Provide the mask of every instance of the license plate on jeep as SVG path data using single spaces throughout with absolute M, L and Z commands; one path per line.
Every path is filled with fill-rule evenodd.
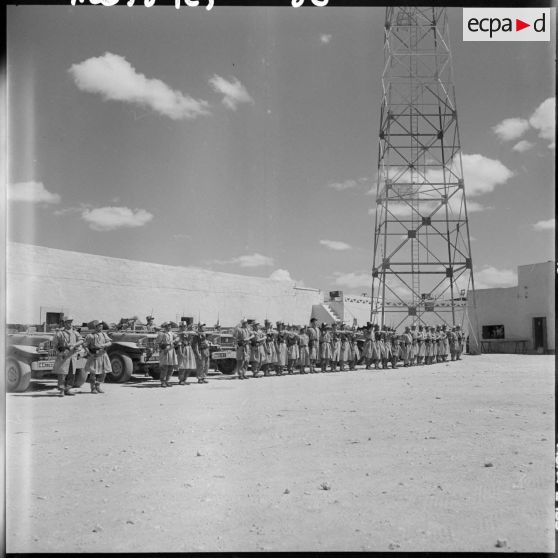
M 219 352 L 214 352 L 211 356 L 211 358 L 215 360 L 218 359 L 225 359 L 230 358 L 235 359 L 237 354 L 233 351 L 221 351 Z
M 54 360 L 46 360 L 42 361 L 37 361 L 33 363 L 33 368 L 36 369 L 52 369 L 54 366 Z

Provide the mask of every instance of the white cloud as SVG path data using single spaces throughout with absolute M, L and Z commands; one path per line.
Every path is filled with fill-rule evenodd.
M 8 186 L 7 196 L 9 201 L 16 202 L 36 203 L 55 204 L 59 203 L 61 199 L 60 195 L 47 190 L 42 182 L 31 181 L 12 184 Z
M 538 131 L 541 138 L 551 142 L 549 146 L 551 149 L 555 147 L 555 106 L 556 100 L 554 96 L 545 100 L 534 112 L 529 119 L 530 125 Z
M 123 228 L 132 228 L 144 226 L 153 219 L 153 215 L 145 210 L 141 209 L 137 209 L 133 210 L 126 207 L 103 207 L 92 209 L 84 209 L 81 215 L 82 219 L 88 223 L 90 228 L 97 231 L 108 231 Z
M 508 269 L 498 269 L 492 266 L 486 265 L 482 269 L 474 271 L 475 289 L 496 288 L 511 287 L 517 285 L 517 275 L 516 271 Z
M 331 183 L 327 186 L 338 191 L 343 191 L 349 189 L 351 189 L 357 187 L 358 183 L 356 180 L 347 180 L 343 182 Z
M 493 132 L 503 141 L 509 141 L 520 138 L 529 128 L 529 123 L 526 119 L 520 118 L 507 118 L 492 128 Z
M 245 255 L 232 259 L 230 263 L 238 264 L 242 267 L 250 267 L 273 266 L 274 262 L 273 258 L 262 255 L 258 253 L 255 253 L 251 255 Z
M 335 285 L 346 286 L 350 288 L 366 287 L 370 287 L 372 282 L 372 278 L 371 274 L 367 273 L 353 273 L 355 272 L 346 273 L 334 272 L 334 278 L 335 276 L 334 283 Z
M 349 189 L 353 189 L 359 187 L 359 186 L 368 184 L 369 178 L 363 177 L 356 180 L 352 179 L 349 179 L 342 182 L 337 182 L 329 183 L 328 187 L 338 191 L 344 191 Z
M 537 231 L 555 230 L 555 218 L 550 218 L 552 219 L 539 221 L 533 225 L 533 229 Z
M 187 119 L 193 119 L 199 116 L 209 114 L 209 105 L 206 101 L 193 99 L 179 91 L 172 89 L 161 80 L 148 78 L 144 74 L 138 73 L 124 57 L 106 51 L 103 56 L 90 58 L 80 63 L 72 65 L 68 70 L 72 76 L 78 88 L 91 93 L 97 93 L 103 96 L 104 100 L 112 100 L 132 103 L 138 105 L 147 107 L 174 120 Z
M 322 44 L 327 44 L 331 42 L 332 36 L 331 34 L 322 34 L 320 37 L 320 42 L 321 40 Z
M 216 92 L 220 93 L 224 96 L 222 100 L 223 104 L 232 110 L 236 110 L 237 106 L 242 103 L 254 103 L 253 99 L 249 94 L 244 86 L 238 79 L 231 77 L 232 81 L 229 81 L 215 74 L 209 81 L 210 84 Z
M 339 251 L 350 250 L 351 246 L 350 245 L 346 243 L 341 241 L 325 240 L 320 240 L 320 244 L 321 244 L 332 250 Z
M 290 282 L 294 282 L 288 270 L 282 269 L 277 269 L 271 273 L 269 277 L 270 279 L 280 281 Z
M 515 151 L 522 153 L 527 151 L 533 148 L 535 144 L 526 140 L 522 140 L 518 142 L 518 143 L 514 145 L 512 149 Z
M 468 198 L 472 196 L 482 195 L 493 191 L 497 186 L 505 183 L 515 174 L 499 161 L 491 159 L 479 154 L 462 154 L 463 169 L 463 173 L 465 184 L 466 194 Z

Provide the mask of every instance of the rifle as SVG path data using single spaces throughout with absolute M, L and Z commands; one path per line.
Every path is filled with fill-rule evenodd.
M 72 345 L 66 346 L 61 352 L 69 351 L 67 352 L 71 355 L 72 355 L 85 343 L 85 339 L 83 339 Z

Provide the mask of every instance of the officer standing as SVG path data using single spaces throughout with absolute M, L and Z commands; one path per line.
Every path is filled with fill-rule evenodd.
M 304 326 L 299 329 L 298 340 L 299 352 L 299 356 L 300 374 L 306 374 L 305 368 L 307 365 L 310 366 L 310 357 L 309 340 L 309 336 L 307 332 L 307 328 Z
M 174 335 L 171 329 L 173 325 L 169 322 L 165 322 L 160 326 L 164 329 L 158 335 L 156 339 L 156 343 L 160 349 L 159 358 L 160 377 L 161 387 L 171 387 L 170 382 L 174 369 L 178 364 L 176 353 L 174 346 Z
M 236 361 L 237 359 L 237 372 L 240 380 L 247 379 L 246 374 L 250 357 L 250 340 L 252 339 L 252 335 L 247 326 L 247 319 L 242 319 L 239 326 L 234 331 L 233 335 L 237 344 Z
M 84 342 L 81 336 L 72 326 L 73 318 L 68 316 L 63 319 L 64 325 L 62 329 L 56 331 L 52 342 L 54 349 L 57 353 L 52 372 L 58 376 L 58 388 L 60 396 L 69 395 L 76 395 L 70 389 L 74 383 L 77 360 L 77 351 Z
M 319 347 L 320 339 L 320 331 L 317 325 L 317 319 L 313 317 L 310 321 L 310 326 L 307 331 L 309 338 L 309 359 L 310 373 L 316 373 L 316 366 L 319 360 L 320 351 Z
M 192 345 L 193 332 L 190 330 L 191 326 L 185 321 L 180 321 L 179 330 L 175 344 L 177 354 L 178 366 L 178 371 L 179 385 L 187 385 L 187 381 L 190 373 L 197 370 L 197 364 Z
M 95 331 L 86 336 L 84 345 L 89 353 L 86 362 L 84 371 L 89 374 L 89 380 L 92 394 L 105 393 L 101 386 L 104 381 L 107 373 L 112 372 L 111 364 L 106 349 L 112 345 L 112 342 L 108 335 L 103 331 L 103 322 L 95 319 L 91 324 Z
M 206 378 L 209 368 L 210 355 L 209 342 L 207 338 L 207 335 L 204 330 L 204 324 L 198 324 L 198 330 L 193 339 L 193 348 L 197 364 L 197 377 L 198 383 L 208 383 Z

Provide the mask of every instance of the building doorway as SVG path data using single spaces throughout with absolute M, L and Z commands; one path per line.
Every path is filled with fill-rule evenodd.
M 533 348 L 535 352 L 542 353 L 547 353 L 548 346 L 547 341 L 547 328 L 546 317 L 537 317 L 533 319 L 533 342 L 534 340 Z

